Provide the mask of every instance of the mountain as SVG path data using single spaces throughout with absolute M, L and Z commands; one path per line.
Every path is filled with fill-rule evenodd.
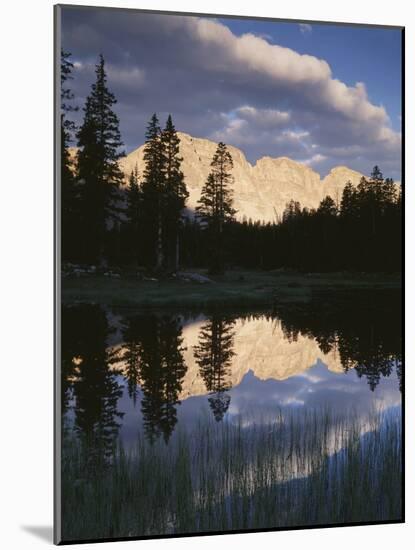
M 287 203 L 292 199 L 301 203 L 301 207 L 316 208 L 324 197 L 329 195 L 335 200 L 340 201 L 344 186 L 349 180 L 356 186 L 363 175 L 344 166 L 335 167 L 322 181 L 319 174 L 307 166 L 285 157 L 276 158 L 264 157 L 258 160 L 254 166 L 250 164 L 241 150 L 232 146 L 227 146 L 233 158 L 234 167 L 232 173 L 234 177 L 234 205 L 239 220 L 250 218 L 254 221 L 272 222 L 281 217 Z M 191 212 L 195 209 L 203 186 L 210 171 L 210 164 L 218 144 L 206 139 L 196 138 L 184 133 L 178 132 L 180 140 L 180 153 L 183 159 L 182 167 L 189 193 L 187 207 Z M 127 179 L 137 163 L 139 174 L 144 170 L 144 144 L 120 160 L 120 165 Z

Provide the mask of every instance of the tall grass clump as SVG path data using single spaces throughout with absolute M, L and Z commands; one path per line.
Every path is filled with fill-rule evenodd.
M 363 420 L 351 412 L 346 418 L 329 409 L 280 411 L 272 420 L 227 420 L 220 423 L 204 417 L 190 430 L 178 428 L 168 445 L 162 440 L 151 444 L 140 434 L 133 446 L 116 445 L 109 456 L 104 457 L 86 442 L 74 436 L 68 436 L 64 442 L 62 470 L 62 515 L 64 540 L 188 533 L 228 530 L 274 528 L 401 519 L 402 483 L 401 422 L 400 410 L 374 412 Z

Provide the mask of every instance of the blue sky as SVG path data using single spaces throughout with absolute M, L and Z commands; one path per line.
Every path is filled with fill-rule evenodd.
M 153 112 L 158 112 L 162 124 L 170 112 L 178 130 L 200 137 L 226 142 L 242 149 L 251 164 L 263 156 L 286 156 L 308 165 L 324 176 L 334 166 L 345 165 L 368 175 L 374 164 L 379 164 L 385 175 L 400 179 L 401 142 L 400 129 L 401 99 L 401 34 L 400 29 L 293 23 L 246 19 L 164 15 L 105 9 L 62 7 L 62 46 L 71 52 L 75 64 L 72 85 L 78 106 L 82 107 L 94 78 L 94 68 L 99 52 L 105 56 L 109 87 L 118 99 L 117 109 L 126 151 L 132 150 L 143 143 L 146 124 Z

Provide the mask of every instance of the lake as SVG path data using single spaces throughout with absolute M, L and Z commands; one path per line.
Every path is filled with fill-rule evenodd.
M 401 404 L 402 372 L 400 311 L 397 293 L 387 293 L 316 300 L 306 305 L 288 305 L 268 311 L 169 311 L 114 309 L 97 305 L 73 304 L 62 308 L 62 475 L 64 540 L 156 535 L 379 521 L 398 521 L 401 517 Z

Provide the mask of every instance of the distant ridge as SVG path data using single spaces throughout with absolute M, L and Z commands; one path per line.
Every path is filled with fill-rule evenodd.
M 239 221 L 244 218 L 256 221 L 271 222 L 282 216 L 287 203 L 291 200 L 299 201 L 302 207 L 316 208 L 324 197 L 329 195 L 336 201 L 340 201 L 344 186 L 349 180 L 356 186 L 363 175 L 344 166 L 334 167 L 322 181 L 320 175 L 308 166 L 285 157 L 273 158 L 267 156 L 260 159 L 254 165 L 250 164 L 241 150 L 232 146 L 228 146 L 234 162 L 233 174 L 234 178 L 234 204 Z M 182 168 L 189 193 L 188 208 L 193 210 L 196 206 L 203 186 L 210 170 L 210 163 L 217 146 L 216 142 L 206 139 L 198 138 L 179 132 L 180 142 L 180 153 L 183 158 Z M 137 163 L 139 173 L 143 173 L 144 167 L 143 152 L 144 144 L 120 160 L 120 165 L 127 178 Z

